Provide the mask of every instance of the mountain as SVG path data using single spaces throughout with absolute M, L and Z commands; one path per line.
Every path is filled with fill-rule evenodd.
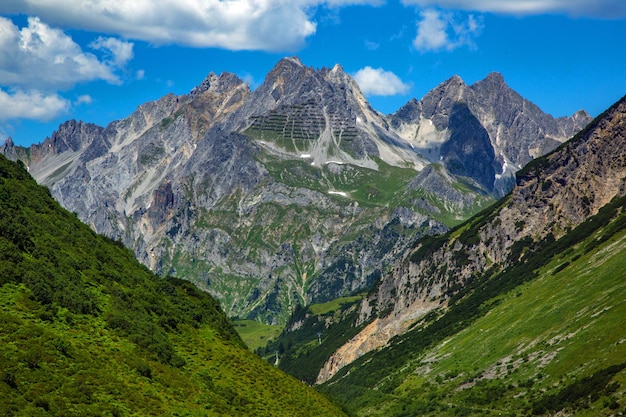
M 0 336 L 0 413 L 4 416 L 67 415 L 312 415 L 343 416 L 341 410 L 306 385 L 284 374 L 249 352 L 214 299 L 187 281 L 156 276 L 136 261 L 131 252 L 117 242 L 96 234 L 73 215 L 60 207 L 46 188 L 37 185 L 23 166 L 0 156 Z
M 592 120 L 585 111 L 579 111 L 572 116 L 555 119 L 521 96 L 506 84 L 501 74 L 495 72 L 470 86 L 466 85 L 460 77 L 454 76 L 430 92 L 420 101 L 412 100 L 390 117 L 390 125 L 432 162 L 441 161 L 454 174 L 474 178 L 483 188 L 496 195 L 501 196 L 509 192 L 514 182 L 514 173 L 533 159 L 550 151 L 575 134 Z
M 7 141 L 0 151 L 13 159 L 22 159 L 38 182 L 47 186 L 58 201 L 95 230 L 129 246 L 141 262 L 160 275 L 174 275 L 190 280 L 219 299 L 227 315 L 284 324 L 297 305 L 323 302 L 367 290 L 384 273 L 386 267 L 423 235 L 441 233 L 494 201 L 512 186 L 512 172 L 583 127 L 589 118 L 583 111 L 571 118 L 553 119 L 508 88 L 500 76 L 492 75 L 468 88 L 457 76 L 442 84 L 420 101 L 413 100 L 393 115 L 385 116 L 372 109 L 353 79 L 340 67 L 312 69 L 293 57 L 281 59 L 254 92 L 233 74 L 210 75 L 186 96 L 169 95 L 141 106 L 131 115 L 104 128 L 78 121 L 68 121 L 42 143 L 26 149 Z
M 324 383 L 321 390 L 334 396 L 358 415 L 450 415 L 459 413 L 482 415 L 506 411 L 533 414 L 577 413 L 600 416 L 624 407 L 622 383 L 626 382 L 624 303 L 626 276 L 622 266 L 626 248 L 626 96 L 571 139 L 546 156 L 534 160 L 517 173 L 515 189 L 496 204 L 443 235 L 424 238 L 397 260 L 368 295 L 334 312 L 336 325 L 349 330 L 348 340 L 335 350 L 318 374 L 317 383 Z M 302 356 L 302 340 L 289 360 L 306 363 L 306 356 L 316 356 L 313 350 Z M 311 311 L 300 316 L 313 320 Z M 323 331 L 333 334 L 332 324 Z

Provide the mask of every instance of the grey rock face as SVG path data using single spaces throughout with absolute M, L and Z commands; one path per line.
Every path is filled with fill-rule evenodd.
M 450 129 L 450 139 L 441 146 L 441 159 L 449 171 L 453 174 L 475 179 L 487 192 L 493 192 L 496 174 L 499 167 L 496 162 L 494 150 L 487 132 L 465 104 L 454 104 L 448 122 Z
M 468 86 L 456 75 L 427 94 L 421 101 L 412 100 L 390 117 L 390 124 L 406 138 L 412 137 L 423 154 L 434 162 L 440 161 L 450 170 L 456 173 L 471 172 L 470 176 L 496 197 L 505 195 L 514 184 L 514 173 L 536 157 L 546 154 L 571 137 L 591 121 L 591 117 L 584 111 L 579 111 L 572 116 L 555 119 L 508 87 L 500 73 L 491 73 L 485 79 Z M 476 152 L 459 152 L 458 143 L 478 143 L 477 132 L 485 130 L 493 149 L 493 156 L 483 140 L 482 167 L 477 167 Z M 471 113 L 482 127 L 467 125 L 470 118 L 466 111 L 461 118 L 458 112 L 463 106 Z M 434 126 L 438 135 L 432 132 L 425 134 L 429 122 Z M 460 167 L 469 167 L 468 172 Z M 450 148 L 454 151 L 451 158 Z
M 219 298 L 228 315 L 261 319 L 270 323 L 284 323 L 296 304 L 322 301 L 364 290 L 387 271 L 389 265 L 422 235 L 447 230 L 441 221 L 459 221 L 505 190 L 507 182 L 497 179 L 504 161 L 524 161 L 535 139 L 520 145 L 518 135 L 526 135 L 524 117 L 536 117 L 537 130 L 568 132 L 586 121 L 585 113 L 556 121 L 535 111 L 494 75 L 469 88 L 457 76 L 435 89 L 421 101 L 413 100 L 392 116 L 386 118 L 371 107 L 352 78 L 339 66 L 314 70 L 293 57 L 281 60 L 254 92 L 233 74 L 211 74 L 186 96 L 168 95 L 140 106 L 133 114 L 104 128 L 77 121 L 68 121 L 42 143 L 27 150 L 6 142 L 1 151 L 13 159 L 23 159 L 38 182 L 48 185 L 58 201 L 97 231 L 124 242 L 142 262 L 161 275 L 174 274 L 190 280 Z

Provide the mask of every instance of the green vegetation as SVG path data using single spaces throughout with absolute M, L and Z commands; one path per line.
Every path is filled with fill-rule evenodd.
M 349 201 L 357 201 L 366 207 L 388 206 L 416 173 L 413 169 L 396 167 L 386 164 L 383 160 L 375 159 L 379 167 L 377 170 L 351 165 L 341 165 L 336 172 L 325 166 L 319 167 L 311 166 L 309 162 L 301 160 L 286 160 L 267 155 L 263 155 L 262 162 L 275 179 L 291 187 L 302 187 L 325 193 L 331 191 L 346 192 L 349 196 Z
M 279 358 L 279 367 L 297 378 L 310 384 L 314 384 L 316 380 L 320 369 L 333 352 L 361 330 L 363 326 L 354 326 L 356 315 L 356 308 L 362 296 L 341 298 L 324 304 L 314 304 L 308 307 L 297 306 L 288 323 L 284 332 L 275 340 L 269 343 L 263 348 L 258 348 L 255 352 L 271 363 L 275 363 L 277 354 Z
M 339 409 L 307 386 L 287 376 L 249 352 L 214 299 L 187 281 L 173 278 L 160 279 L 139 264 L 122 244 L 98 235 L 53 201 L 48 190 L 37 185 L 21 164 L 11 163 L 2 156 L 0 162 L 0 345 L 0 415 L 7 416 L 77 416 L 170 415 L 174 416 L 271 415 L 343 415 Z
M 626 250 L 626 198 L 618 198 L 559 240 L 550 239 L 532 244 L 519 262 L 500 273 L 489 273 L 475 279 L 452 299 L 447 309 L 433 312 L 405 334 L 392 340 L 390 346 L 364 356 L 322 386 L 321 390 L 333 396 L 357 415 L 403 416 L 408 415 L 551 415 L 559 413 L 594 416 L 625 411 L 626 355 L 626 272 L 623 267 Z M 484 219 L 479 216 L 451 233 L 458 238 Z M 440 244 L 436 240 L 427 246 Z
M 233 320 L 233 326 L 250 350 L 254 350 L 267 345 L 268 341 L 278 338 L 283 326 L 265 324 L 254 320 Z
M 338 298 L 328 302 L 319 304 L 313 304 L 309 306 L 309 309 L 313 315 L 319 316 L 334 312 L 342 308 L 347 305 L 348 306 L 360 301 L 364 295 L 356 295 L 358 296 L 346 297 Z

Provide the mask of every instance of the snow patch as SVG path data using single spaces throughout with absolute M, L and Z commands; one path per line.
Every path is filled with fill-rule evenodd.
M 339 195 L 347 198 L 348 197 L 347 193 L 343 192 L 335 191 L 328 191 L 328 194 L 335 195 Z

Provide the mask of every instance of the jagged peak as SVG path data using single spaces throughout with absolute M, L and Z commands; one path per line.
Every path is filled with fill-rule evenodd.
M 286 57 L 281 60 L 282 61 L 290 62 L 299 66 L 304 66 L 299 57 L 295 56 L 291 56 L 293 57 Z
M 338 63 L 334 65 L 331 71 L 331 72 L 336 73 L 343 73 L 345 72 L 342 66 Z
M 502 74 L 494 71 L 494 72 L 489 73 L 485 79 L 485 81 L 488 81 L 494 83 L 504 84 L 505 82 L 504 78 Z
M 400 119 L 404 122 L 412 122 L 418 120 L 421 115 L 422 110 L 422 106 L 420 101 L 415 98 L 412 98 L 405 104 L 392 114 L 392 124 L 398 124 L 396 119 Z
M 577 111 L 570 117 L 578 119 L 579 117 L 580 119 L 587 118 L 591 118 L 591 116 L 586 110 L 582 109 Z
M 460 76 L 456 74 L 443 83 L 451 83 L 464 84 L 464 82 Z
M 301 61 L 296 55 L 291 57 L 285 57 L 278 61 L 274 67 L 270 72 L 270 74 L 278 72 L 282 72 L 286 70 L 300 69 L 305 67 Z
M 218 76 L 218 75 L 211 71 L 201 84 L 195 87 L 191 90 L 190 95 L 194 96 L 208 91 L 212 91 L 218 93 L 222 93 L 230 90 L 244 83 L 237 75 L 229 72 L 224 72 Z
M 442 90 L 446 91 L 454 89 L 463 88 L 467 86 L 461 77 L 457 75 L 454 75 L 438 85 L 435 89 L 431 90 L 431 93 L 436 91 L 440 91 Z
M 286 74 L 294 74 L 308 71 L 307 67 L 305 67 L 297 56 L 291 57 L 286 57 L 279 60 L 269 73 L 266 75 L 265 82 L 270 82 L 270 85 L 275 82 Z
M 477 82 L 471 86 L 474 89 L 478 88 L 479 89 L 484 87 L 490 90 L 496 89 L 509 88 L 504 79 L 502 74 L 494 71 L 488 74 L 484 79 Z

